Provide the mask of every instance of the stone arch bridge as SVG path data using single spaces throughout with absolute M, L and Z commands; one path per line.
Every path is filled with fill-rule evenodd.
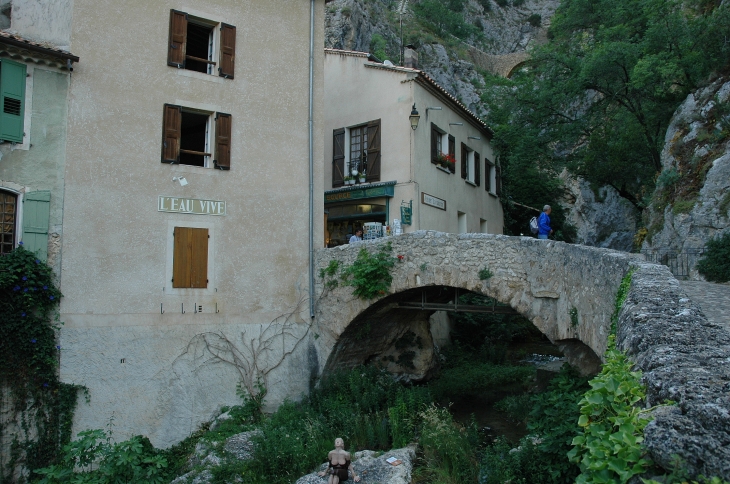
M 379 360 L 413 379 L 426 377 L 434 326 L 432 311 L 411 310 L 420 304 L 426 309 L 453 302 L 456 291 L 469 291 L 492 297 L 530 319 L 551 341 L 561 346 L 566 356 L 586 372 L 597 371 L 606 348 L 617 291 L 623 277 L 632 270 L 630 289 L 617 321 L 617 344 L 643 373 L 643 380 L 647 387 L 647 407 L 671 400 L 677 404 L 653 411 L 654 420 L 646 426 L 644 443 L 654 462 L 671 472 L 678 456 L 691 478 L 702 474 L 730 479 L 730 333 L 708 319 L 683 291 L 666 267 L 645 262 L 640 255 L 532 238 L 481 234 L 450 234 L 422 231 L 401 236 L 316 251 L 317 273 L 335 259 L 344 265 L 352 263 L 361 249 L 375 250 L 390 241 L 394 255 L 403 256 L 392 271 L 393 281 L 389 293 L 369 302 L 352 296 L 352 287 L 326 288 L 325 280 L 317 277 L 314 331 L 310 349 L 316 355 L 314 372 L 321 375 L 340 367 Z M 420 345 L 420 355 L 408 371 L 394 355 L 397 346 Z M 484 281 L 479 277 L 484 268 L 493 275 Z
M 423 231 L 388 239 L 395 255 L 403 256 L 392 271 L 393 279 L 390 293 L 376 301 L 366 301 L 353 296 L 351 287 L 326 288 L 320 278 L 316 314 L 319 361 L 324 361 L 323 372 L 335 367 L 352 366 L 374 360 L 398 358 L 390 348 L 408 332 L 421 338 L 420 364 L 414 374 L 404 375 L 415 380 L 422 378 L 428 366 L 434 321 L 431 316 L 440 308 L 460 309 L 453 306 L 458 293 L 468 291 L 488 296 L 507 305 L 533 322 L 537 328 L 564 351 L 569 361 L 590 374 L 600 369 L 600 357 L 605 350 L 615 298 L 619 285 L 635 257 L 623 253 L 524 237 L 478 234 L 455 235 L 430 231 Z M 318 270 L 336 259 L 343 265 L 351 264 L 363 246 L 375 248 L 386 241 L 374 243 L 366 242 L 321 251 L 317 259 Z M 389 365 L 394 373 L 409 373 L 395 365 Z M 479 273 L 486 269 L 493 275 L 482 280 Z

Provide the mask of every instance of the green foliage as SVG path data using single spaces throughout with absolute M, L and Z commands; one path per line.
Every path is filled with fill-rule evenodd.
M 388 58 L 386 51 L 387 47 L 387 41 L 380 33 L 376 33 L 371 36 L 370 51 L 371 53 L 380 60 L 384 60 Z
M 426 468 L 421 470 L 419 478 L 436 483 L 460 483 L 475 482 L 478 472 L 478 463 L 475 450 L 478 442 L 476 426 L 473 422 L 465 428 L 454 422 L 449 410 L 432 404 L 417 415 L 422 424 L 419 442 L 423 450 L 423 458 Z
M 706 245 L 706 250 L 702 259 L 698 262 L 697 267 L 698 271 L 709 281 L 718 282 L 725 282 L 730 281 L 730 231 L 723 234 L 708 241 Z
M 62 445 L 70 440 L 72 420 L 80 387 L 59 382 L 57 369 L 60 350 L 56 334 L 58 323 L 57 306 L 62 296 L 55 283 L 51 268 L 21 246 L 0 258 L 0 312 L 2 319 L 0 326 L 0 386 L 9 390 L 9 398 L 4 398 L 0 410 L 5 418 L 19 423 L 19 431 L 12 431 L 12 425 L 0 425 L 0 440 L 13 442 L 6 468 L 0 469 L 0 479 L 10 478 L 16 465 L 22 465 L 31 471 L 47 465 L 55 460 Z
M 578 428 L 575 423 L 579 416 L 578 404 L 587 387 L 586 379 L 579 376 L 575 370 L 565 365 L 557 377 L 552 380 L 544 393 L 533 395 L 526 394 L 515 397 L 509 397 L 500 402 L 496 407 L 508 411 L 514 420 L 527 420 L 530 435 L 522 439 L 516 451 L 510 452 L 513 447 L 504 440 L 500 440 L 485 450 L 482 460 L 480 482 L 484 484 L 501 484 L 505 482 L 532 484 L 542 484 L 573 483 L 579 469 L 568 461 L 567 454 L 571 447 L 572 440 L 578 433 Z
M 485 268 L 481 269 L 478 274 L 480 280 L 487 280 L 493 276 L 493 274 L 486 266 Z
M 146 437 L 136 436 L 126 441 L 115 443 L 111 443 L 111 433 L 106 433 L 102 430 L 89 430 L 79 433 L 78 438 L 63 447 L 62 457 L 59 463 L 43 469 L 35 470 L 42 477 L 37 484 L 135 484 L 139 483 L 152 484 L 169 482 L 166 458 L 154 448 Z
M 389 243 L 380 246 L 377 252 L 373 255 L 366 248 L 362 248 L 353 264 L 347 267 L 342 270 L 342 279 L 346 285 L 354 287 L 353 294 L 359 298 L 369 300 L 386 294 L 392 282 L 392 276 L 390 272 L 397 260 L 396 258 L 391 256 L 393 246 Z
M 699 1 L 631 0 L 572 0 L 562 2 L 551 21 L 549 44 L 533 49 L 529 63 L 509 80 L 490 79 L 490 87 L 482 98 L 490 107 L 490 118 L 504 173 L 504 196 L 508 215 L 514 217 L 510 199 L 536 208 L 553 198 L 545 187 L 558 183 L 557 175 L 564 168 L 592 183 L 613 186 L 621 196 L 643 209 L 646 194 L 653 192 L 655 175 L 662 169 L 660 155 L 667 126 L 676 107 L 713 72 L 727 67 L 730 62 L 730 46 L 723 40 L 730 36 L 730 5 L 706 5 Z M 527 167 L 527 180 L 520 180 L 520 173 Z M 531 193 L 528 188 L 538 188 L 544 193 Z M 507 223 L 513 233 L 519 233 L 507 219 Z M 516 228 L 527 227 L 520 220 Z
M 535 14 L 530 15 L 527 20 L 528 23 L 534 27 L 540 27 L 542 23 L 542 18 L 540 14 L 535 13 Z
M 577 308 L 573 307 L 571 307 L 571 309 L 569 313 L 571 322 L 571 327 L 575 328 L 577 327 L 579 323 L 578 314 Z
M 475 361 L 470 361 L 458 362 L 454 365 L 443 369 L 439 379 L 430 384 L 431 391 L 437 400 L 448 399 L 455 399 L 467 396 L 475 396 L 487 394 L 497 388 L 515 384 L 526 384 L 534 377 L 535 369 L 531 366 L 497 365 L 492 363 Z
M 622 279 L 618 289 L 614 306 L 614 311 L 611 317 L 611 334 L 615 335 L 616 333 L 619 313 L 628 295 L 630 289 L 632 277 L 635 269 L 631 269 Z
M 339 281 L 337 278 L 337 274 L 340 268 L 340 261 L 336 260 L 331 260 L 326 268 L 321 268 L 319 274 L 320 278 L 324 279 L 324 283 L 326 288 L 331 289 L 338 287 Z
M 672 207 L 672 214 L 676 215 L 684 213 L 688 213 L 692 210 L 695 205 L 696 201 L 695 199 L 691 200 L 684 200 L 680 199 L 675 201 Z
M 480 28 L 466 22 L 462 12 L 465 2 L 462 0 L 448 0 L 446 3 L 441 0 L 424 0 L 413 5 L 414 12 L 418 20 L 431 29 L 440 36 L 452 35 L 460 39 L 466 39 L 473 36 L 481 34 Z
M 253 423 L 258 423 L 264 418 L 263 408 L 267 390 L 262 380 L 259 378 L 254 385 L 255 391 L 252 393 L 247 390 L 239 383 L 236 390 L 237 395 L 242 399 L 242 405 L 235 407 L 231 411 L 232 416 L 237 420 Z
M 591 388 L 580 401 L 581 415 L 577 424 L 583 428 L 583 434 L 575 437 L 572 443 L 574 447 L 568 454 L 571 461 L 579 465 L 581 472 L 576 481 L 577 484 L 627 482 L 632 476 L 640 474 L 647 470 L 652 463 L 642 445 L 644 428 L 651 418 L 638 407 L 646 398 L 645 388 L 641 383 L 641 372 L 633 372 L 631 363 L 623 353 L 615 349 L 613 340 L 616 336 L 611 335 L 605 363 L 601 373 L 589 382 Z
M 507 0 L 495 0 L 498 5 L 503 8 L 507 7 L 509 3 L 509 1 Z

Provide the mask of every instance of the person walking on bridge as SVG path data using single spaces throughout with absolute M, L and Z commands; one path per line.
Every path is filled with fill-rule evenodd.
M 540 215 L 538 219 L 538 239 L 547 239 L 553 232 L 550 225 L 551 221 L 549 216 L 551 212 L 551 205 L 544 205 L 543 211 Z

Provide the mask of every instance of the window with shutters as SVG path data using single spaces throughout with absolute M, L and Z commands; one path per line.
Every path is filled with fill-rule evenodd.
M 479 154 L 474 151 L 462 142 L 461 147 L 461 156 L 460 160 L 461 170 L 461 177 L 466 181 L 479 187 L 480 169 L 478 161 L 479 159 Z
M 173 265 L 172 288 L 208 288 L 208 247 L 209 235 L 208 228 L 174 227 L 174 236 Z
M 24 112 L 26 77 L 27 69 L 26 65 L 3 58 L 0 62 L 0 140 L 18 143 L 23 143 L 24 137 Z
M 345 177 L 356 177 L 359 181 L 359 175 L 365 174 L 366 183 L 380 181 L 381 165 L 381 120 L 377 119 L 364 124 L 348 128 L 340 128 L 333 131 L 333 171 L 332 184 L 333 188 L 344 185 Z
M 163 114 L 162 162 L 167 163 L 188 165 L 226 170 L 230 169 L 231 115 L 224 113 L 214 113 L 201 111 L 170 104 L 165 104 Z
M 442 167 L 445 171 L 451 172 L 451 169 L 444 155 L 450 155 L 449 159 L 455 160 L 455 136 L 448 134 L 433 123 L 431 123 L 431 161 L 432 163 Z
M 0 254 L 5 254 L 10 252 L 14 249 L 16 242 L 17 197 L 17 195 L 13 193 L 5 191 L 0 191 Z
M 485 172 L 485 190 L 492 194 L 496 194 L 496 171 L 495 166 L 489 159 L 485 158 L 484 160 Z
M 171 9 L 167 64 L 171 66 L 218 76 L 230 79 L 234 79 L 236 28 L 231 25 L 197 17 L 191 16 L 185 12 Z

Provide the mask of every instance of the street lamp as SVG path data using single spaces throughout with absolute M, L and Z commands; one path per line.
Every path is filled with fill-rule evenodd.
M 409 118 L 412 130 L 413 129 L 414 131 L 418 127 L 420 116 L 416 108 L 415 104 L 414 102 Z

